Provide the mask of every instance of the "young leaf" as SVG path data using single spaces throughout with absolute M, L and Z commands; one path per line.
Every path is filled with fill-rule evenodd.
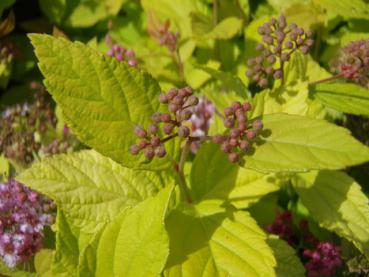
M 295 188 L 301 199 L 303 204 L 307 207 L 314 219 L 323 227 L 335 232 L 339 235 L 349 240 L 364 254 L 369 258 L 369 201 L 365 194 L 361 191 L 360 185 L 344 172 L 332 171 L 321 171 L 301 174 L 294 181 Z
M 239 33 L 242 27 L 242 21 L 240 18 L 232 16 L 224 19 L 220 22 L 212 29 L 207 27 L 209 22 L 206 20 L 201 20 L 203 16 L 194 16 L 192 13 L 191 21 L 193 33 L 197 39 L 201 40 L 208 39 L 229 39 Z
M 74 1 L 66 0 L 61 1 L 45 0 L 41 0 L 39 1 L 41 9 L 51 21 L 60 24 L 71 27 L 89 27 L 106 18 L 117 14 L 126 0 L 106 0 L 94 1 L 72 0 Z
M 308 111 L 308 106 L 307 102 L 308 96 L 308 88 L 306 82 L 300 82 L 294 85 L 290 85 L 276 90 L 271 90 L 267 89 L 256 95 L 253 99 L 253 105 L 254 107 L 251 113 L 251 117 L 256 117 L 267 114 L 280 113 L 284 113 L 300 115 L 306 115 Z
M 36 253 L 34 260 L 35 269 L 39 277 L 52 277 L 51 267 L 53 256 L 53 250 L 49 249 L 43 249 Z
M 122 167 L 113 161 L 92 150 L 81 151 L 83 152 L 66 155 L 60 155 L 46 159 L 39 163 L 33 165 L 30 169 L 23 172 L 17 179 L 31 188 L 44 194 L 55 200 L 59 207 L 65 211 L 69 218 L 73 219 L 73 224 L 88 232 L 93 232 L 99 229 L 99 227 L 110 221 L 124 209 L 129 206 L 134 206 L 150 196 L 156 194 L 160 187 L 164 185 L 165 180 L 161 174 L 147 171 L 137 171 Z
M 30 37 L 39 61 L 39 66 L 45 78 L 45 85 L 61 108 L 68 124 L 81 141 L 103 154 L 128 167 L 137 167 L 153 169 L 161 169 L 171 166 L 169 158 L 157 159 L 148 165 L 142 154 L 141 159 L 129 153 L 129 147 L 137 141 L 133 131 L 136 124 L 147 126 L 150 122 L 151 115 L 159 110 L 158 96 L 161 91 L 156 81 L 148 74 L 131 67 L 126 62 L 121 62 L 100 53 L 80 43 L 72 43 L 63 39 L 44 35 L 32 34 Z M 168 150 L 173 146 L 169 143 Z
M 351 83 L 327 83 L 325 84 L 319 84 L 312 88 L 312 92 L 314 97 L 328 107 L 335 109 L 338 111 L 350 114 L 359 115 L 369 115 L 369 90 L 365 88 L 355 84 Z
M 277 277 L 302 277 L 306 276 L 305 273 L 305 269 L 300 260 L 296 255 L 295 249 L 288 245 L 287 241 L 280 239 L 276 236 L 268 236 L 267 242 L 272 249 L 274 253 L 277 262 L 276 273 Z
M 173 190 L 173 186 L 167 186 L 154 197 L 150 197 L 135 207 L 124 211 L 112 222 L 111 222 L 103 232 L 98 242 L 96 256 L 96 276 L 159 276 L 165 265 L 169 252 L 169 240 L 168 235 L 165 229 L 164 221 L 167 210 L 169 200 Z
M 295 115 L 281 114 L 273 114 L 263 116 L 264 131 L 261 134 L 260 138 L 256 141 L 253 151 L 246 155 L 246 160 L 245 167 L 248 168 L 263 171 L 304 171 L 314 169 L 338 169 L 362 163 L 369 160 L 369 148 L 363 145 L 352 137 L 347 129 L 333 125 L 323 120 L 319 120 Z
M 235 76 L 228 72 L 225 72 L 208 67 L 203 66 L 199 66 L 201 69 L 209 73 L 214 79 L 218 80 L 221 84 L 222 91 L 230 92 L 234 92 L 243 99 L 246 99 L 250 97 L 250 93 L 247 87 L 237 76 Z
M 206 199 L 222 199 L 226 197 L 234 186 L 235 181 L 237 174 L 238 166 L 229 162 L 227 156 L 219 150 L 219 146 L 212 143 L 209 143 L 202 146 L 197 154 L 192 167 L 190 178 L 191 189 L 194 200 L 199 202 Z
M 51 266 L 51 271 L 53 275 L 58 276 L 65 277 L 69 277 L 76 276 L 76 270 L 78 266 L 79 247 L 78 242 L 78 236 L 79 234 L 77 230 L 75 230 L 68 220 L 64 212 L 60 208 L 58 209 L 56 227 L 57 225 L 56 238 L 56 249 L 53 256 L 53 260 Z
M 267 276 L 275 276 L 274 269 L 276 263 L 272 251 L 266 243 L 266 237 L 264 233 L 257 225 L 247 212 L 227 212 L 204 215 L 193 216 L 189 210 L 185 211 L 173 210 L 167 220 L 167 227 L 170 239 L 170 255 L 166 267 L 165 276 L 181 276 L 185 277 L 198 276 Z
M 218 145 L 211 143 L 202 145 L 194 161 L 190 175 L 191 192 L 194 200 L 198 202 L 210 199 L 217 199 L 222 201 L 229 200 L 232 204 L 238 208 L 246 208 L 251 204 L 258 201 L 264 195 L 279 189 L 279 187 L 276 183 L 276 178 L 271 174 L 267 175 L 254 171 L 238 167 L 238 166 L 229 162 L 227 156 L 220 150 Z
M 338 1 L 332 0 L 313 0 L 313 3 L 321 7 L 330 13 L 343 16 L 345 18 L 356 18 L 369 19 L 368 4 L 364 3 L 366 2 L 362 0 L 342 0 Z

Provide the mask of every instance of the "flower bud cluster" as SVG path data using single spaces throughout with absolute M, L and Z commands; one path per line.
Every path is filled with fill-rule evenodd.
M 268 22 L 258 28 L 259 35 L 263 35 L 263 43 L 257 44 L 256 49 L 261 52 L 260 56 L 248 60 L 248 65 L 250 68 L 246 73 L 247 76 L 261 87 L 267 87 L 269 83 L 268 77 L 272 77 L 275 79 L 283 79 L 283 64 L 289 61 L 293 52 L 298 50 L 304 54 L 307 54 L 314 42 L 312 38 L 314 34 L 310 31 L 306 32 L 303 28 L 299 27 L 295 24 L 288 25 L 284 16 L 283 15 L 278 18 L 279 19 L 273 18 Z
M 48 137 L 52 134 L 56 135 L 56 126 L 57 120 L 54 111 L 48 102 L 46 96 L 46 92 L 43 86 L 37 83 L 32 83 L 32 88 L 36 90 L 34 97 L 34 102 L 30 104 L 17 105 L 6 109 L 2 114 L 0 118 L 0 151 L 5 157 L 14 161 L 23 166 L 29 165 L 34 160 L 34 156 L 39 153 L 48 154 L 64 152 L 70 145 L 71 136 L 65 136 L 62 142 L 58 143 L 58 148 L 57 152 L 54 141 L 49 147 Z M 48 147 L 52 148 L 52 151 L 48 152 Z
M 21 263 L 28 261 L 38 251 L 43 247 L 43 232 L 44 226 L 53 224 L 55 218 L 54 216 L 55 204 L 36 192 L 31 190 L 14 180 L 10 180 L 8 183 L 0 184 L 0 256 L 4 262 L 8 267 L 12 268 Z
M 192 109 L 193 114 L 189 120 L 192 124 L 191 128 L 193 137 L 201 137 L 207 135 L 211 124 L 213 120 L 213 118 L 215 111 L 215 107 L 213 103 L 209 99 L 204 96 L 199 98 L 199 104 Z M 194 141 L 191 145 L 191 152 L 196 153 L 200 146 L 200 141 Z
M 168 19 L 165 23 L 159 26 L 155 27 L 151 26 L 148 30 L 150 35 L 158 41 L 160 45 L 167 47 L 170 52 L 173 52 L 177 50 L 178 44 L 178 40 L 180 36 L 179 32 L 175 33 L 174 33 L 169 30 L 170 28 L 170 22 Z
M 227 135 L 220 136 L 220 135 L 213 137 L 213 142 L 219 144 L 223 152 L 228 154 L 228 158 L 231 162 L 235 163 L 239 161 L 241 155 L 245 153 L 250 150 L 253 142 L 259 134 L 263 127 L 262 121 L 259 119 L 257 119 L 252 122 L 248 121 L 247 112 L 251 110 L 251 104 L 246 101 L 243 105 L 239 102 L 235 102 L 229 107 L 225 107 L 224 112 L 225 116 L 224 125 L 229 131 Z
M 351 80 L 365 87 L 369 87 L 369 39 L 356 41 L 350 43 L 340 51 L 340 56 L 335 67 L 338 72 L 343 75 L 344 78 Z
M 189 138 L 191 131 L 184 123 L 190 119 L 193 113 L 192 108 L 199 103 L 199 99 L 193 95 L 193 90 L 189 87 L 183 87 L 185 88 L 177 89 L 173 88 L 167 93 L 160 94 L 159 98 L 159 102 L 168 106 L 168 113 L 161 113 L 157 112 L 152 115 L 152 124 L 146 129 L 140 126 L 136 126 L 134 131 L 136 136 L 140 139 L 139 143 L 131 146 L 130 151 L 133 155 L 137 155 L 141 151 L 143 151 L 147 160 L 152 160 L 156 156 L 160 158 L 166 156 L 166 151 L 164 145 L 165 142 L 170 139 L 177 136 L 184 138 Z M 161 132 L 168 136 L 161 139 Z
M 333 244 L 329 242 L 319 242 L 314 250 L 310 250 L 308 249 L 303 251 L 303 256 L 308 259 L 307 263 L 305 264 L 305 268 L 307 269 L 309 277 L 322 276 L 336 276 L 336 272 L 343 264 L 341 256 L 341 251 L 340 247 Z
M 138 65 L 135 55 L 135 53 L 133 50 L 125 48 L 117 44 L 113 44 L 109 50 L 107 51 L 107 55 L 111 57 L 115 57 L 118 61 L 126 61 L 130 66 L 135 67 Z

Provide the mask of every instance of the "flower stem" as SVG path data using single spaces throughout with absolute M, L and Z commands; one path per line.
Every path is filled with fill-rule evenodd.
M 179 163 L 177 163 L 175 164 L 175 168 L 179 176 L 179 184 L 180 188 L 185 196 L 188 203 L 192 203 L 193 201 L 190 194 L 189 188 L 188 188 L 184 174 L 184 166 L 187 156 L 189 152 L 191 141 L 189 140 L 187 140 L 182 150 L 180 159 Z
M 343 75 L 341 74 L 339 74 L 337 75 L 323 79 L 310 83 L 309 82 L 309 86 L 313 86 L 318 84 L 328 82 L 341 78 Z

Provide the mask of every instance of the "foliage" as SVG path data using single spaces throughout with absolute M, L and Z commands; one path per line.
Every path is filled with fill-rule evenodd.
M 0 263 L 0 273 L 11 276 L 336 276 L 368 272 L 369 246 L 369 177 L 367 173 L 369 158 L 368 138 L 369 120 L 369 51 L 368 4 L 364 0 L 320 1 L 188 0 L 131 1 L 93 0 L 39 0 L 37 4 L 44 16 L 23 22 L 17 13 L 19 1 L 2 1 L 0 8 L 0 85 L 2 89 L 0 108 L 0 255 L 4 263 Z M 36 224 L 39 217 L 42 224 L 30 233 L 27 228 Z M 32 204 L 39 205 L 35 214 Z M 32 201 L 36 196 L 44 202 Z M 28 239 L 19 239 L 18 232 Z

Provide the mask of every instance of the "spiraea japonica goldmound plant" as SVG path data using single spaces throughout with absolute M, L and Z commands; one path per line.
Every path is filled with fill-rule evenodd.
M 82 4 L 82 14 L 79 5 L 52 21 L 66 33 L 54 29 L 54 35 L 34 34 L 28 35 L 45 85 L 33 85 L 37 96 L 26 104 L 8 105 L 2 110 L 0 132 L 0 259 L 0 272 L 28 276 L 272 276 L 348 276 L 369 272 L 369 209 L 366 185 L 357 183 L 364 179 L 357 173 L 369 160 L 369 149 L 359 130 L 348 130 L 356 116 L 365 121 L 369 115 L 368 66 L 368 39 L 344 43 L 342 31 L 357 25 L 359 10 L 352 16 L 354 6 L 336 11 L 329 1 L 297 2 L 275 6 L 277 1 L 248 5 L 249 1 L 143 1 L 121 4 L 122 12 L 97 9 L 87 19 L 82 15 L 90 10 Z M 0 55 L 7 66 L 18 63 L 9 48 Z M 52 17 L 59 8 L 40 0 L 43 12 Z M 324 14 L 328 7 L 341 17 Z M 89 37 L 93 31 L 100 32 L 96 37 Z M 88 28 L 87 37 L 79 31 Z M 45 93 L 50 93 L 55 104 L 48 98 Z M 318 24 L 309 19 L 312 13 Z

